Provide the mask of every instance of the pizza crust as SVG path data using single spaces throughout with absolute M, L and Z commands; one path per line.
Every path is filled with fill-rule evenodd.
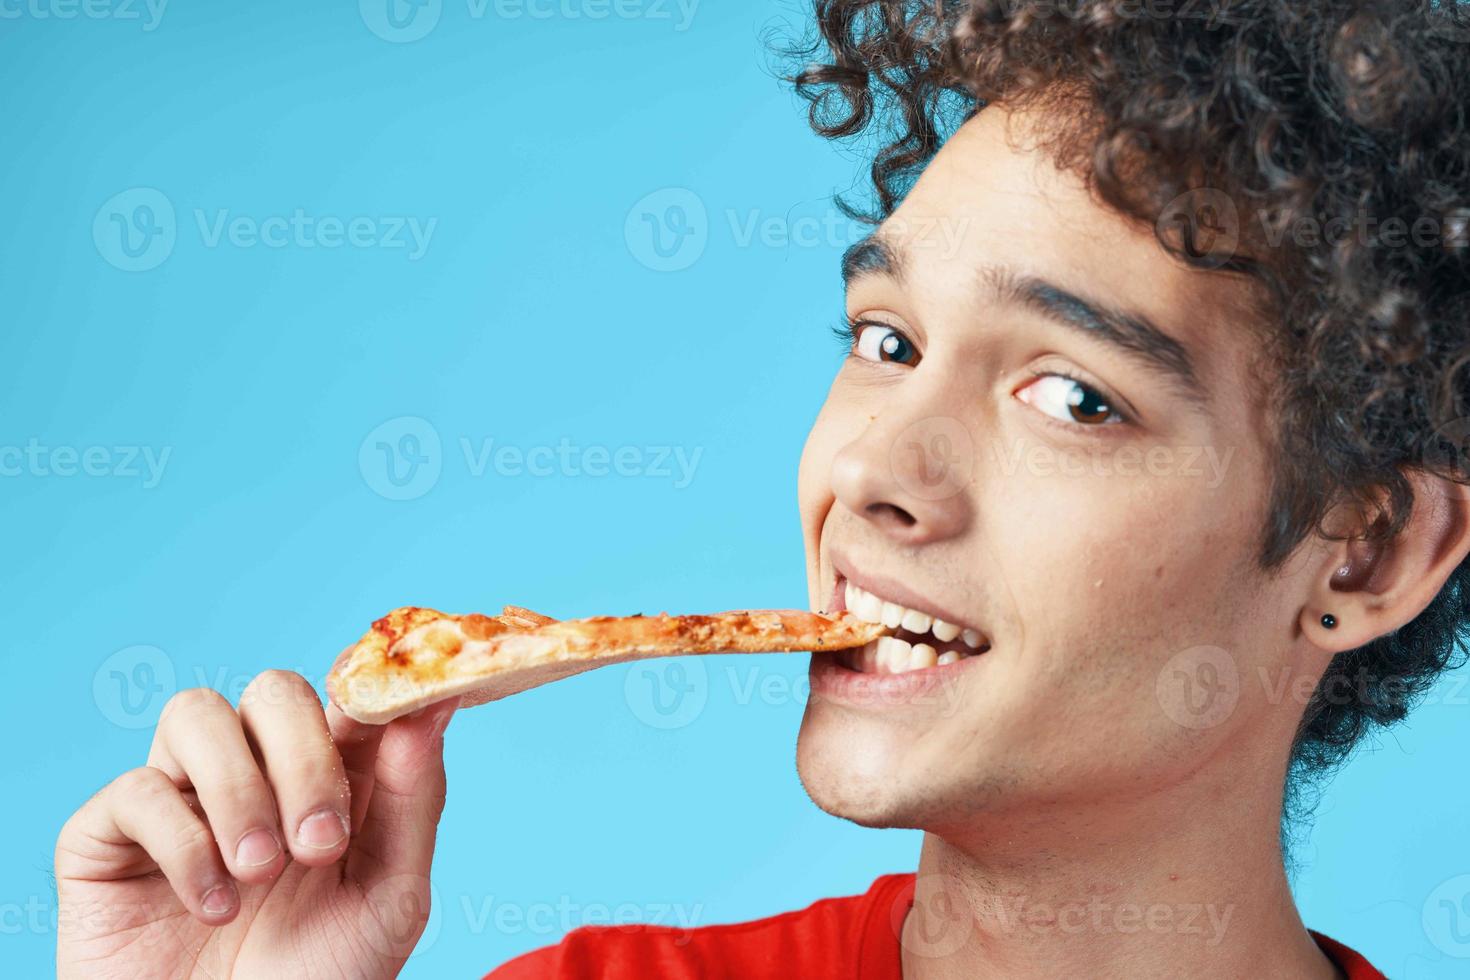
M 832 616 L 792 610 L 742 610 L 709 615 L 605 617 L 560 621 L 518 606 L 505 606 L 499 616 L 449 614 L 413 606 L 396 609 L 374 623 L 371 629 L 337 659 L 326 680 L 328 695 L 346 714 L 363 723 L 380 724 L 455 695 L 463 695 L 463 705 L 481 704 L 601 666 L 652 657 L 728 652 L 753 653 L 843 649 L 861 646 L 885 633 L 883 625 L 864 622 L 846 612 Z

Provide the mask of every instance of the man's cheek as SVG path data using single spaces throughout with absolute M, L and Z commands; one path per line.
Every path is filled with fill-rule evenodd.
M 814 568 L 816 560 L 815 550 L 820 538 L 822 525 L 834 501 L 831 480 L 832 461 L 840 446 L 834 428 L 828 417 L 828 409 L 825 405 L 808 436 L 801 455 L 798 471 L 798 504 L 809 566 Z
M 799 502 L 804 515 L 814 510 L 825 509 L 827 499 L 832 496 L 831 473 L 833 460 L 842 447 L 858 434 L 845 420 L 848 414 L 839 401 L 829 397 L 816 418 L 804 444 L 798 471 L 798 486 Z

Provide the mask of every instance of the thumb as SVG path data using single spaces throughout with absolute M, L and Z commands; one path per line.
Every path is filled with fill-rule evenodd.
M 446 781 L 443 759 L 443 733 L 460 701 L 457 696 L 390 722 L 384 731 L 375 757 L 372 789 L 361 828 L 348 855 L 347 874 L 368 887 L 385 877 L 407 875 L 427 879 L 433 854 L 437 827 L 445 803 Z

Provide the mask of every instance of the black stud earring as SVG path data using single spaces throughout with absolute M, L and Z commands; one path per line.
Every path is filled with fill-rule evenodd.
M 1324 628 L 1333 629 L 1337 624 L 1337 619 L 1330 613 L 1328 614 L 1323 614 L 1321 618 L 1321 623 Z

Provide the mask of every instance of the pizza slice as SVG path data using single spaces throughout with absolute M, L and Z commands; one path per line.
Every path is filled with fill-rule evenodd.
M 450 614 L 413 606 L 396 609 L 375 622 L 370 630 L 338 658 L 327 678 L 328 695 L 349 717 L 377 725 L 454 695 L 463 695 L 465 706 L 484 703 L 601 666 L 652 657 L 728 652 L 758 653 L 845 649 L 864 645 L 886 632 L 881 624 L 865 622 L 846 612 L 831 616 L 792 610 L 741 610 L 708 615 L 603 617 L 560 621 L 518 606 L 505 606 L 499 616 Z

